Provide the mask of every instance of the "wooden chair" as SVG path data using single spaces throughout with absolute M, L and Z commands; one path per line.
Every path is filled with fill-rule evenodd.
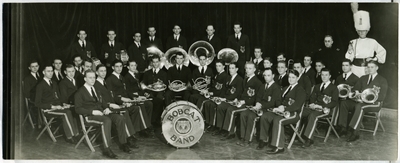
M 76 145 L 75 144 L 75 148 L 79 148 L 78 147 L 82 142 L 85 138 L 85 141 L 89 148 L 92 152 L 96 152 L 95 151 L 93 144 L 96 139 L 99 135 L 100 134 L 98 130 L 97 130 L 94 128 L 100 126 L 103 124 L 90 123 L 85 120 L 83 115 L 79 115 L 79 117 L 83 133 L 83 135 Z M 89 138 L 89 133 L 90 133 L 93 132 L 95 133 L 90 137 Z M 97 144 L 96 148 L 98 146 Z
M 318 119 L 317 123 L 324 123 L 329 125 L 329 127 L 327 131 L 325 136 L 314 135 L 316 136 L 314 137 L 323 138 L 325 143 L 330 135 L 330 132 L 333 131 L 337 138 L 340 139 L 340 137 L 334 127 L 332 121 L 337 117 L 335 117 L 337 109 L 338 109 L 337 105 L 336 107 L 334 107 L 330 113 L 330 114 L 327 115 Z M 318 132 L 316 128 L 315 132 Z
M 371 129 L 366 129 L 363 124 L 362 122 L 361 125 L 361 129 L 359 130 L 363 131 L 372 132 L 373 134 L 373 136 L 375 136 L 378 129 L 378 126 L 380 126 L 384 133 L 385 131 L 385 130 L 381 120 L 381 117 L 380 117 L 382 109 L 381 109 L 383 105 L 383 102 L 380 102 L 379 106 L 380 108 L 378 112 L 367 112 L 362 116 L 366 118 L 370 118 L 375 119 L 375 126 L 373 130 Z
M 46 117 L 45 112 L 43 109 L 39 108 L 40 110 L 40 114 L 43 120 L 43 122 L 45 126 L 44 127 L 40 133 L 37 137 L 36 139 L 37 141 L 46 130 L 47 130 L 48 133 L 53 142 L 57 142 L 56 138 L 62 136 L 62 135 L 55 136 L 58 131 L 59 131 L 60 126 L 59 124 L 53 132 L 52 129 L 52 125 L 56 123 L 55 119 L 59 118 L 56 116 L 54 116 Z
M 287 147 L 287 149 L 290 149 L 293 144 L 296 137 L 296 136 L 298 137 L 300 141 L 304 143 L 305 142 L 302 138 L 301 135 L 301 131 L 299 131 L 300 126 L 301 118 L 304 108 L 304 103 L 301 108 L 300 114 L 299 115 L 300 119 L 296 122 L 295 127 L 294 124 L 289 124 L 292 129 L 294 132 L 289 143 Z

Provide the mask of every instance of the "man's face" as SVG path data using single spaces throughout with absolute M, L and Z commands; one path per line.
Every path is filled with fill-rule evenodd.
M 207 31 L 208 36 L 209 36 L 213 35 L 215 31 L 213 26 L 207 26 L 206 33 Z
M 325 37 L 324 40 L 324 44 L 326 48 L 331 48 L 333 43 L 333 41 L 331 37 Z
M 96 72 L 96 73 L 100 78 L 105 79 L 107 72 L 107 71 L 106 67 L 100 67 Z
M 135 72 L 137 69 L 137 63 L 135 62 L 130 62 L 128 68 L 131 72 Z
M 298 77 L 292 73 L 289 73 L 288 78 L 289 85 L 290 83 L 291 85 L 296 83 L 298 81 Z
M 62 61 L 58 59 L 56 59 L 55 61 L 54 59 L 53 65 L 55 68 L 55 69 L 60 71 L 62 66 Z
M 378 68 L 378 66 L 372 63 L 368 63 L 367 68 L 367 69 L 370 75 L 371 74 L 375 74 L 377 72 Z
M 84 65 L 83 69 L 84 67 L 84 71 L 89 70 L 92 68 L 92 63 L 90 62 L 85 62 Z
M 153 58 L 152 60 L 152 64 L 153 68 L 159 68 L 160 64 L 160 62 L 159 58 Z
M 75 68 L 71 67 L 67 68 L 66 67 L 65 74 L 70 78 L 74 78 L 75 74 Z
M 246 64 L 245 66 L 245 70 L 247 77 L 249 77 L 254 74 L 254 73 L 256 69 L 255 70 L 255 65 L 253 64 Z
M 300 73 L 304 72 L 303 71 L 303 68 L 301 64 L 300 63 L 296 63 L 293 65 L 293 69 L 299 72 Z
M 176 25 L 175 27 L 174 25 L 173 31 L 175 35 L 179 35 L 181 31 L 181 28 L 180 27 Z
M 265 59 L 263 62 L 264 69 L 265 68 L 271 68 L 273 64 L 268 60 Z
M 114 71 L 118 74 L 120 74 L 122 71 L 123 66 L 122 63 L 118 62 L 119 63 L 115 63 L 114 67 L 113 65 L 112 67 Z
M 357 30 L 357 32 L 360 38 L 365 38 L 368 32 L 368 30 Z
M 315 64 L 315 68 L 317 72 L 321 72 L 322 68 L 325 68 L 325 64 L 324 66 L 321 62 L 316 62 Z
M 270 83 L 273 79 L 274 77 L 274 75 L 271 70 L 267 70 L 265 71 L 264 71 L 263 75 L 266 82 Z
M 99 60 L 95 60 L 97 61 L 93 61 L 94 67 L 96 67 L 101 64 L 101 61 Z
M 282 75 L 283 74 L 287 71 L 287 68 L 284 63 L 278 63 L 277 68 L 278 73 Z
M 81 66 L 82 62 L 82 61 L 81 57 L 77 57 L 75 58 L 74 59 L 74 63 L 76 67 L 77 67 Z
M 280 61 L 286 61 L 286 59 L 283 55 L 279 55 L 278 57 L 277 55 L 277 59 L 278 63 Z
M 307 67 L 311 65 L 312 61 L 311 62 L 311 57 L 306 56 L 305 58 L 304 56 L 304 63 L 305 67 Z
M 240 33 L 242 29 L 240 25 L 234 25 L 234 31 L 237 35 L 238 34 Z
M 235 66 L 237 65 L 231 64 L 229 66 L 229 74 L 232 76 L 236 74 L 238 70 L 239 69 Z
M 39 64 L 36 62 L 33 63 L 32 62 L 28 68 L 31 72 L 36 73 L 37 73 L 39 68 Z
M 176 58 L 176 62 L 178 65 L 182 65 L 184 60 L 184 57 L 181 55 L 176 55 L 175 60 Z
M 201 66 L 205 66 L 206 64 L 206 57 L 204 56 L 200 56 L 199 58 L 199 62 Z
M 53 68 L 51 66 L 47 66 L 43 71 L 44 76 L 49 79 L 51 79 L 53 75 Z
M 218 62 L 216 64 L 216 68 L 217 72 L 220 72 L 224 70 L 224 65 L 222 63 Z
M 93 72 L 89 73 L 86 74 L 84 79 L 87 85 L 88 84 L 89 86 L 93 86 L 96 80 L 96 76 L 95 73 L 91 73 Z
M 328 82 L 330 80 L 331 76 L 329 72 L 330 71 L 322 71 L 321 73 L 321 77 L 323 82 Z
M 141 34 L 140 33 L 136 33 L 133 38 L 135 40 L 133 41 L 140 42 L 141 40 Z
M 150 37 L 151 36 L 155 36 L 156 32 L 155 28 L 153 27 L 148 28 L 148 31 L 147 31 Z
M 254 50 L 255 59 L 256 57 L 258 59 L 259 57 L 260 59 L 262 54 L 261 49 L 257 48 L 255 49 Z
M 78 33 L 77 36 L 80 40 L 84 41 L 82 40 L 86 40 L 84 39 L 88 36 L 87 35 L 85 31 L 79 31 L 79 35 Z
M 350 63 L 346 62 L 342 62 L 342 69 L 344 73 L 347 73 L 351 71 L 351 67 Z
M 115 31 L 108 31 L 107 37 L 108 37 L 110 41 L 116 40 L 115 39 L 116 35 Z

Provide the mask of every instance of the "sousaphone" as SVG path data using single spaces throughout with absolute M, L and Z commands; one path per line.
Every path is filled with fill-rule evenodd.
M 205 54 L 206 58 L 206 65 L 207 65 L 211 64 L 215 57 L 215 52 L 213 46 L 209 43 L 205 41 L 197 41 L 191 45 L 188 52 L 191 63 L 197 66 L 200 66 L 199 59 L 199 55 Z
M 231 63 L 234 63 L 238 61 L 238 57 L 239 57 L 237 52 L 234 50 L 230 48 L 223 48 L 225 49 L 221 49 L 218 53 L 217 57 L 218 59 L 222 59 L 227 65 Z
M 167 51 L 164 55 L 165 64 L 164 64 L 167 69 L 168 69 L 176 64 L 176 59 L 175 61 L 176 53 L 181 52 L 184 56 L 184 58 L 183 65 L 188 66 L 189 64 L 189 58 L 188 54 L 184 49 L 176 47 L 174 47 L 167 50 Z

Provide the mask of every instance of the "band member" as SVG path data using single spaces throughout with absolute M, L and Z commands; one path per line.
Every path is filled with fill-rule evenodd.
M 141 84 L 142 85 L 148 86 L 155 83 L 160 82 L 165 85 L 167 84 L 167 73 L 160 68 L 160 57 L 157 55 L 153 55 L 151 59 L 151 61 L 152 69 L 146 71 L 144 74 Z M 159 109 L 158 107 L 154 107 L 155 109 L 153 110 L 152 117 L 152 121 L 157 123 L 158 124 L 162 123 L 161 122 L 161 115 L 163 110 Z M 161 91 L 157 92 L 149 90 L 145 91 L 150 94 L 150 96 L 154 98 L 158 98 L 158 101 L 166 99 L 165 97 L 164 99 L 164 92 L 166 91 Z
M 189 85 L 192 75 L 190 68 L 187 67 L 183 65 L 185 58 L 184 54 L 180 52 L 175 53 L 175 58 L 176 64 L 168 69 L 167 75 L 168 83 L 170 83 L 176 80 L 178 80 L 186 84 L 187 85 Z M 188 99 L 190 95 L 190 91 L 188 90 L 184 90 L 179 92 L 175 92 L 171 90 L 168 89 L 165 94 L 165 105 L 167 106 L 172 103 L 172 100 L 177 96 L 181 96 L 186 100 Z
M 281 97 L 280 98 L 281 93 L 281 89 L 279 85 L 274 82 L 274 75 L 271 68 L 269 68 L 263 71 L 264 81 L 265 79 L 266 83 L 260 86 L 259 90 L 257 90 L 256 103 L 252 110 L 246 110 L 240 114 L 240 131 L 241 141 L 237 142 L 237 146 L 238 145 L 246 147 L 251 143 L 254 132 L 255 124 L 256 123 L 255 119 L 259 116 L 254 110 L 259 110 L 263 112 L 267 112 L 267 109 L 271 108 L 276 107 L 276 104 L 280 103 Z M 260 143 L 257 149 L 262 149 L 265 145 L 266 140 L 261 139 Z M 266 134 L 267 133 L 261 132 L 261 134 Z M 265 135 L 263 135 L 264 139 Z
M 73 58 L 73 61 L 74 67 L 76 71 L 77 72 L 79 72 L 82 76 L 84 72 L 84 71 L 82 63 L 83 61 L 81 56 L 77 55 L 76 54 Z
M 49 65 L 45 66 L 43 72 L 44 76 L 43 80 L 39 81 L 36 87 L 35 106 L 43 110 L 47 116 L 61 116 L 63 123 L 62 121 L 65 137 L 66 135 L 66 141 L 70 143 L 74 143 L 78 139 L 75 137 L 79 135 L 78 127 L 76 121 L 73 117 L 70 109 L 70 105 L 66 104 L 62 104 L 59 98 L 60 96 L 59 88 L 57 82 L 52 81 L 53 71 L 53 67 Z
M 65 71 L 66 77 L 60 81 L 59 85 L 60 89 L 60 99 L 62 103 L 70 104 L 74 104 L 74 95 L 78 88 L 77 85 L 76 81 L 74 78 L 76 72 L 74 66 L 67 63 Z
M 226 136 L 222 138 L 222 140 L 226 140 L 231 139 L 235 137 L 235 133 L 234 135 L 236 124 L 235 126 L 234 120 L 235 114 L 240 113 L 247 110 L 246 106 L 254 106 L 256 103 L 256 97 L 258 93 L 256 90 L 262 85 L 261 81 L 255 76 L 255 72 L 256 68 L 254 63 L 250 62 L 247 62 L 245 66 L 246 76 L 248 76 L 244 79 L 243 84 L 243 91 L 238 99 L 238 103 L 239 102 L 241 106 L 240 107 L 236 106 L 229 106 L 226 110 L 226 116 L 225 114 L 223 129 L 229 132 Z
M 347 133 L 348 121 L 349 111 L 353 109 L 356 103 L 355 101 L 348 98 L 343 99 L 342 97 L 339 101 L 339 111 L 337 119 L 334 123 L 337 124 L 337 129 L 339 136 L 345 136 Z M 342 61 L 342 66 L 343 74 L 337 77 L 335 81 L 335 85 L 346 84 L 350 86 L 350 87 L 354 87 L 358 81 L 359 79 L 356 75 L 352 73 L 351 69 L 352 67 L 352 62 L 348 59 L 346 59 Z
M 262 52 L 261 47 L 256 46 L 254 49 L 254 59 L 251 59 L 254 64 L 256 65 L 256 70 L 257 68 L 255 75 L 256 73 L 256 75 L 259 79 L 261 81 L 264 83 L 263 70 L 264 65 L 263 63 Z
M 208 25 L 206 29 L 207 35 L 208 36 L 203 37 L 202 40 L 206 41 L 211 44 L 214 49 L 215 53 L 217 54 L 221 49 L 221 41 L 219 37 L 214 34 L 215 33 L 215 29 L 213 25 Z M 213 67 L 212 66 L 213 72 L 213 73 L 217 73 L 216 69 Z M 213 63 L 212 61 L 211 65 L 215 65 L 215 61 L 217 60 L 213 60 Z
M 331 35 L 326 35 L 324 38 L 324 45 L 322 48 L 318 49 L 318 51 L 314 53 L 314 59 L 315 61 L 319 60 L 323 62 L 330 70 L 331 68 L 332 78 L 333 79 L 335 79 L 340 73 L 340 67 L 336 65 L 340 65 L 342 63 L 340 63 L 344 58 L 343 53 L 339 47 L 335 46 L 333 38 Z
M 295 61 L 293 66 L 295 71 L 299 72 L 299 76 L 298 83 L 306 92 L 306 98 L 308 102 L 311 92 L 312 84 L 308 76 L 303 73 L 304 72 L 304 68 L 303 63 L 299 61 Z
M 88 123 L 101 124 L 101 132 L 103 140 L 103 155 L 104 155 L 110 158 L 117 158 L 117 155 L 114 154 L 110 148 L 111 138 L 111 128 L 114 123 L 117 130 L 118 137 L 118 141 L 120 144 L 119 148 L 123 151 L 127 153 L 133 153 L 129 148 L 129 144 L 133 141 L 131 137 L 128 139 L 128 135 L 126 131 L 127 125 L 124 116 L 112 112 L 110 108 L 120 109 L 118 105 L 108 103 L 107 104 L 108 100 L 106 100 L 107 95 L 104 95 L 101 91 L 96 89 L 94 85 L 96 81 L 96 75 L 94 71 L 90 70 L 85 72 L 85 76 L 84 78 L 85 82 L 84 86 L 79 89 L 78 90 L 75 95 L 75 105 L 77 113 L 83 115 Z
M 282 52 L 280 52 L 277 56 L 277 63 L 281 61 L 285 62 L 286 64 L 286 59 L 287 57 L 285 56 L 287 55 Z M 286 67 L 289 69 L 291 69 L 293 68 L 289 66 L 292 66 L 288 64 L 287 65 Z M 272 68 L 275 69 L 277 68 Z
M 318 84 L 322 83 L 321 72 L 324 67 L 325 69 L 325 63 L 321 62 L 323 61 L 317 60 L 315 63 L 315 67 L 316 73 L 314 78 L 316 83 L 317 84 Z
M 156 32 L 156 30 L 154 26 L 149 26 L 148 29 L 147 34 L 148 32 L 149 37 L 145 37 L 143 40 L 143 42 L 146 48 L 151 47 L 155 47 L 162 51 L 163 51 L 162 39 L 158 37 L 155 36 Z
M 129 58 L 136 61 L 138 65 L 137 69 L 138 69 L 139 72 L 143 72 L 148 69 L 149 63 L 148 65 L 147 51 L 145 46 L 142 46 L 141 39 L 141 33 L 139 32 L 135 32 L 133 37 L 134 41 L 134 43 L 129 46 L 128 51 Z
M 273 74 L 278 74 L 276 69 L 273 68 L 274 64 L 273 65 L 271 57 L 265 57 L 263 60 L 263 64 L 260 69 L 262 72 L 266 69 L 269 68 L 272 70 Z M 264 80 L 264 77 L 262 77 L 262 80 Z M 262 75 L 262 74 L 263 73 L 259 74 Z
M 113 64 L 112 65 L 113 73 L 106 80 L 107 89 L 110 91 L 113 96 L 116 103 L 120 105 L 124 103 L 127 103 L 131 101 L 130 96 L 127 91 L 126 88 L 125 78 L 121 75 L 122 69 L 122 62 L 119 60 L 114 60 Z M 148 135 L 146 131 L 147 128 L 151 126 L 151 120 L 149 116 L 148 118 L 147 110 L 152 113 L 152 106 L 151 108 L 147 108 L 143 105 L 139 105 L 128 109 L 131 116 L 132 121 L 134 125 L 134 129 L 135 131 L 139 131 L 140 135 L 144 137 L 148 137 Z M 136 109 L 140 109 L 137 112 Z
M 77 36 L 79 39 L 71 45 L 71 49 L 70 56 L 79 55 L 83 60 L 88 59 L 89 59 L 92 57 L 97 57 L 95 50 L 93 46 L 90 42 L 86 40 L 87 35 L 85 30 L 79 30 Z
M 379 66 L 377 61 L 370 61 L 367 65 L 369 75 L 365 75 L 360 78 L 354 87 L 355 92 L 355 96 L 360 95 L 365 89 L 372 88 L 379 91 L 377 100 L 373 103 L 365 103 L 365 101 L 360 103 L 356 103 L 354 107 L 354 113 L 351 119 L 349 126 L 352 132 L 351 135 L 347 141 L 351 142 L 355 141 L 359 139 L 359 135 L 360 123 L 362 122 L 363 116 L 365 112 L 377 112 L 381 109 L 382 103 L 386 96 L 387 90 L 387 83 L 386 79 L 377 73 Z M 353 96 L 354 94 L 350 92 L 350 96 Z M 350 109 L 349 107 L 345 109 Z
M 311 95 L 310 99 L 310 103 L 308 107 L 305 107 L 301 118 L 305 118 L 305 126 L 304 135 L 306 138 L 305 145 L 304 143 L 303 147 L 309 147 L 314 143 L 313 139 L 313 135 L 318 119 L 322 117 L 330 115 L 330 111 L 327 112 L 314 110 L 317 109 L 327 109 L 331 110 L 337 106 L 338 100 L 338 90 L 336 86 L 330 81 L 330 70 L 324 67 L 321 72 L 322 83 L 315 86 Z
M 92 63 L 92 68 L 90 68 L 94 71 L 96 71 L 97 66 L 103 63 L 100 61 L 101 60 L 96 57 L 92 57 L 91 60 L 93 64 Z
M 198 100 L 204 95 L 200 95 L 201 89 L 196 87 L 198 83 L 194 83 L 201 78 L 203 78 L 205 79 L 208 87 L 203 89 L 209 89 L 211 83 L 214 76 L 213 72 L 211 68 L 208 68 L 206 60 L 207 60 L 207 58 L 205 52 L 201 54 L 201 50 L 198 50 L 199 65 L 198 68 L 193 70 L 192 75 L 192 79 L 191 84 L 193 87 L 193 88 L 188 97 L 184 97 L 183 99 L 193 103 L 196 104 L 197 104 Z
M 101 50 L 101 54 L 99 57 L 102 63 L 104 63 L 107 67 L 108 73 L 106 74 L 111 74 L 112 72 L 111 64 L 112 64 L 114 60 L 119 59 L 118 56 L 119 52 L 124 49 L 125 49 L 125 47 L 122 43 L 115 40 L 115 39 L 117 35 L 114 29 L 109 29 L 107 32 L 108 41 L 102 45 Z
M 53 76 L 52 80 L 53 80 L 59 83 L 63 78 L 64 78 L 65 74 L 63 74 L 62 69 L 62 63 L 61 59 L 60 59 L 57 58 L 53 60 L 54 75 Z
M 173 29 L 172 29 L 174 34 L 173 35 L 173 36 L 168 37 L 167 41 L 166 42 L 166 49 L 169 49 L 173 47 L 179 47 L 185 50 L 186 52 L 188 49 L 187 42 L 185 37 L 180 34 L 181 30 L 181 29 L 180 25 L 174 25 Z
M 276 82 L 280 87 L 282 89 L 289 85 L 288 79 L 287 68 L 287 63 L 284 61 L 280 61 L 277 63 L 277 67 L 278 75 L 277 74 L 274 78 L 274 82 L 275 80 Z
M 265 141 L 268 140 L 269 142 L 269 137 L 267 137 L 272 123 L 272 130 L 271 135 L 272 135 L 270 143 L 273 149 L 267 151 L 268 154 L 275 154 L 284 152 L 285 136 L 285 130 L 284 126 L 290 124 L 296 123 L 300 119 L 299 114 L 301 110 L 302 105 L 306 102 L 305 90 L 298 83 L 300 76 L 298 72 L 294 70 L 289 70 L 288 80 L 290 85 L 284 88 L 281 95 L 282 103 L 278 107 L 273 109 L 273 112 L 269 112 L 263 114 L 260 119 L 260 127 L 262 130 L 263 136 L 260 135 L 260 139 L 263 140 L 265 147 Z M 280 115 L 275 114 L 274 112 L 284 112 L 287 111 L 290 113 L 290 116 L 286 118 Z
M 28 68 L 30 70 L 30 74 L 25 77 L 24 80 L 24 94 L 25 98 L 27 98 L 33 101 L 35 101 L 36 87 L 37 83 L 42 79 L 41 75 L 38 73 L 39 67 L 39 65 L 37 61 L 36 60 L 32 60 Z
M 228 38 L 227 45 L 226 47 L 234 50 L 239 54 L 239 58 L 238 61 L 240 69 L 239 70 L 239 75 L 241 75 L 243 76 L 245 72 L 240 68 L 243 68 L 245 64 L 245 62 L 250 60 L 250 52 L 249 47 L 250 49 L 250 44 L 249 37 L 245 34 L 241 33 L 242 27 L 240 23 L 238 22 L 233 23 L 234 35 L 229 36 Z
M 311 82 L 311 84 L 313 87 L 316 83 L 315 79 L 316 73 L 314 69 L 312 67 L 312 57 L 310 55 L 306 55 L 305 57 L 304 55 L 304 59 L 303 62 L 305 67 L 304 68 L 304 74 L 308 76 Z
M 372 61 L 376 61 L 382 64 L 385 63 L 386 57 L 386 52 L 385 48 L 380 45 L 375 39 L 369 38 L 366 37 L 370 29 L 369 12 L 360 10 L 361 11 L 357 11 L 358 7 L 352 12 L 356 12 L 353 15 L 355 28 L 359 36 L 359 38 L 351 40 L 346 54 L 345 53 L 345 58 L 349 59 L 353 62 L 352 71 L 356 76 L 361 77 L 366 74 L 367 67 L 366 69 L 367 62 Z

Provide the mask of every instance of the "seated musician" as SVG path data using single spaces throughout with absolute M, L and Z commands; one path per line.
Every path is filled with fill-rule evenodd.
M 354 87 L 355 93 L 350 93 L 349 97 L 356 96 L 360 96 L 363 91 L 370 88 L 377 90 L 379 92 L 377 95 L 378 97 L 376 101 L 366 98 L 367 101 L 361 100 L 357 102 L 353 108 L 346 106 L 346 109 L 350 110 L 354 109 L 354 113 L 351 119 L 349 126 L 351 133 L 350 137 L 346 141 L 351 142 L 358 140 L 359 138 L 360 123 L 362 122 L 363 116 L 366 112 L 379 112 L 386 95 L 388 87 L 387 86 L 387 80 L 383 77 L 377 73 L 379 66 L 377 61 L 368 61 L 367 67 L 369 74 L 361 77 L 358 81 Z
M 323 68 L 321 72 L 322 83 L 315 86 L 312 93 L 310 98 L 310 102 L 309 106 L 305 107 L 303 111 L 302 118 L 306 122 L 305 125 L 304 135 L 306 139 L 305 143 L 302 147 L 309 147 L 314 143 L 313 139 L 313 135 L 316 125 L 318 118 L 324 117 L 329 115 L 331 110 L 337 106 L 338 100 L 338 90 L 336 86 L 330 81 L 331 74 L 329 69 Z M 325 111 L 321 110 L 318 111 L 318 109 L 326 109 Z
M 241 146 L 246 147 L 251 143 L 254 131 L 254 127 L 256 122 L 255 120 L 259 115 L 255 112 L 259 111 L 263 112 L 267 112 L 267 109 L 275 107 L 277 103 L 280 103 L 281 97 L 280 98 L 281 93 L 281 89 L 279 85 L 273 81 L 274 75 L 271 68 L 266 68 L 263 73 L 265 84 L 261 85 L 257 91 L 256 104 L 252 108 L 245 111 L 240 114 L 240 132 L 241 140 L 236 144 Z M 264 146 L 266 140 L 261 139 L 260 143 L 257 149 L 262 149 Z
M 277 70 L 278 74 L 276 76 L 275 74 L 274 80 L 280 87 L 282 89 L 289 85 L 288 80 L 287 67 L 287 63 L 284 61 L 279 61 L 277 64 Z
M 310 97 L 311 91 L 311 90 L 313 86 L 311 82 L 311 81 L 308 76 L 304 74 L 304 67 L 303 62 L 299 61 L 295 61 L 293 65 L 293 69 L 299 72 L 299 76 L 298 83 L 306 92 L 306 101 L 308 101 Z
M 246 78 L 243 81 L 243 91 L 238 99 L 237 98 L 239 105 L 232 106 L 234 105 L 229 106 L 226 110 L 223 126 L 222 130 L 223 129 L 229 132 L 229 133 L 224 136 L 221 140 L 226 140 L 231 139 L 235 137 L 235 126 L 236 128 L 235 121 L 235 114 L 240 113 L 247 110 L 246 106 L 254 106 L 256 103 L 256 97 L 258 93 L 257 89 L 262 85 L 261 81 L 255 76 L 255 72 L 256 68 L 254 63 L 252 62 L 247 62 L 245 65 Z
M 345 136 L 347 135 L 349 111 L 353 109 L 356 103 L 355 101 L 348 98 L 349 97 L 343 97 L 345 98 L 340 98 L 339 103 L 339 114 L 338 112 L 337 123 L 336 121 L 334 122 L 337 128 L 337 129 L 339 136 Z M 358 81 L 359 77 L 352 73 L 351 69 L 352 67 L 352 62 L 348 59 L 346 59 L 342 61 L 342 66 L 343 74 L 338 76 L 335 81 L 335 84 L 338 86 L 342 84 L 345 84 L 353 88 Z M 340 89 L 339 92 L 340 94 Z
M 192 88 L 193 88 L 190 93 L 188 99 L 186 99 L 184 96 L 184 100 L 188 100 L 190 102 L 197 104 L 197 102 L 203 95 L 200 94 L 200 89 L 203 89 L 201 88 L 197 88 L 198 83 L 194 83 L 196 82 L 196 80 L 203 78 L 206 80 L 207 84 L 207 88 L 203 88 L 205 89 L 209 89 L 211 81 L 211 80 L 214 76 L 213 72 L 211 68 L 208 68 L 206 60 L 207 60 L 207 57 L 205 51 L 203 54 L 200 48 L 197 53 L 200 65 L 198 68 L 193 70 L 192 75 L 192 82 L 191 80 Z M 201 84 L 202 85 L 205 83 Z
M 188 86 L 190 82 L 192 74 L 190 68 L 186 67 L 188 66 L 183 65 L 185 59 L 185 55 L 181 52 L 177 52 L 175 55 L 175 65 L 169 68 L 167 74 L 168 83 L 170 83 L 176 81 L 180 81 Z M 186 89 L 178 92 L 168 89 L 165 94 L 165 102 L 166 106 L 167 106 L 172 103 L 172 101 L 175 97 L 176 96 L 181 96 L 185 99 L 187 100 L 190 95 L 190 91 Z
M 121 74 L 123 66 L 122 61 L 120 60 L 114 60 L 111 66 L 114 71 L 113 71 L 112 75 L 108 76 L 106 80 L 106 84 L 107 88 L 111 93 L 116 103 L 120 105 L 124 103 L 128 103 L 132 100 L 128 94 L 126 87 L 125 79 Z M 147 132 L 146 131 L 147 128 L 151 126 L 151 122 L 146 110 L 150 110 L 148 111 L 151 112 L 152 108 L 147 108 L 146 109 L 144 105 L 140 106 L 138 106 L 127 108 L 129 109 L 129 113 L 131 117 L 132 123 L 133 121 L 135 131 L 138 131 L 140 135 L 144 137 L 148 137 L 149 136 Z
M 305 92 L 303 88 L 298 84 L 299 76 L 300 76 L 298 72 L 293 70 L 289 70 L 288 80 L 290 85 L 286 87 L 282 90 L 281 99 L 282 103 L 276 108 L 273 108 L 272 112 L 267 112 L 262 115 L 260 119 L 260 138 L 266 145 L 269 141 L 272 147 L 273 145 L 273 149 L 267 151 L 268 154 L 275 154 L 284 152 L 285 136 L 285 131 L 284 125 L 292 124 L 297 122 L 300 119 L 299 114 L 304 103 L 306 99 Z M 282 113 L 287 111 L 291 114 L 286 118 L 273 112 L 278 112 Z M 271 136 L 270 140 L 268 136 L 272 126 Z
M 238 98 L 242 92 L 243 90 L 243 79 L 237 74 L 238 70 L 238 64 L 236 63 L 230 63 L 229 66 L 229 73 L 230 75 L 228 80 L 227 78 L 226 86 L 226 90 L 225 92 L 221 94 L 221 103 L 217 105 L 214 101 L 209 101 L 205 102 L 203 107 L 206 112 L 206 116 L 205 118 L 207 122 L 207 118 L 213 122 L 208 121 L 210 125 L 214 126 L 214 130 L 216 131 L 212 133 L 213 136 L 224 135 L 225 135 L 229 132 L 222 130 L 222 126 L 224 121 L 226 110 L 230 105 L 225 101 L 233 101 L 233 100 Z M 209 111 L 209 114 L 207 114 L 207 111 Z
M 68 104 L 74 104 L 74 95 L 78 88 L 76 84 L 76 80 L 74 78 L 76 71 L 73 65 L 69 64 L 67 64 L 65 70 L 66 77 L 61 80 L 59 84 L 60 94 L 60 98 L 61 102 Z
M 153 55 L 150 59 L 152 68 L 148 70 L 144 73 L 142 83 L 141 81 L 141 86 L 145 86 L 145 88 L 156 83 L 161 82 L 160 84 L 166 85 L 167 83 L 167 73 L 163 70 L 160 67 L 160 56 L 158 55 Z M 160 107 L 154 107 L 151 120 L 159 125 L 161 124 L 161 115 L 163 111 L 161 108 L 165 107 L 164 106 Z M 159 91 L 151 90 L 147 89 L 146 91 L 153 99 L 158 98 L 155 100 L 160 101 L 164 100 L 164 92 L 166 91 Z M 163 105 L 162 103 L 159 105 Z
M 316 72 L 314 79 L 315 77 L 315 84 L 319 84 L 322 83 L 321 72 L 322 69 L 325 68 L 325 64 L 320 60 L 318 60 L 315 62 L 315 66 Z
M 53 72 L 53 68 L 50 64 L 44 67 L 43 72 L 44 76 L 43 80 L 39 81 L 36 87 L 35 102 L 35 106 L 43 110 L 46 116 L 61 116 L 63 123 L 62 121 L 65 137 L 66 135 L 66 141 L 70 143 L 75 143 L 79 134 L 78 127 L 76 121 L 73 117 L 70 109 L 70 105 L 61 103 L 60 96 L 59 88 L 57 82 L 52 81 Z
M 109 103 L 112 98 L 110 98 L 110 95 L 104 94 L 104 91 L 99 90 L 100 88 L 93 87 L 96 81 L 96 73 L 92 70 L 86 70 L 84 77 L 85 83 L 83 87 L 79 88 L 75 95 L 75 106 L 77 114 L 83 115 L 86 122 L 96 124 L 102 124 L 101 131 L 103 142 L 103 155 L 104 155 L 110 158 L 117 158 L 117 155 L 114 154 L 110 147 L 111 141 L 111 128 L 114 123 L 117 129 L 118 137 L 118 141 L 120 144 L 119 148 L 123 151 L 127 153 L 132 153 L 129 147 L 132 142 L 133 141 L 131 137 L 128 140 L 128 134 L 126 130 L 127 126 L 127 119 L 129 119 L 118 113 L 113 112 L 112 110 L 117 110 L 121 107 L 113 103 Z

